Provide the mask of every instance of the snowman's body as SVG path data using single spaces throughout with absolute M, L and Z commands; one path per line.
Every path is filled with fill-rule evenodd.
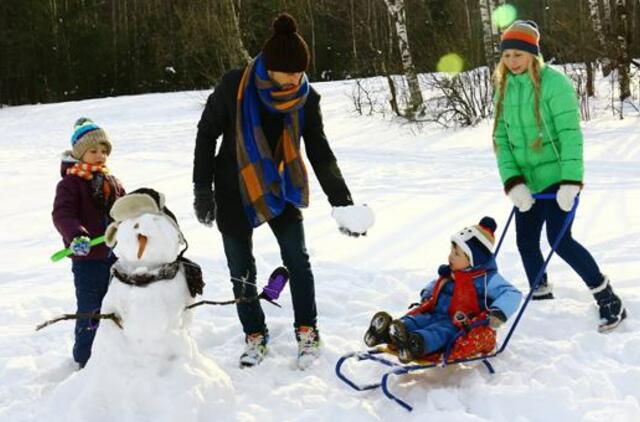
M 192 312 L 184 307 L 194 302 L 189 290 L 181 263 L 173 278 L 157 280 L 143 286 L 127 284 L 114 276 L 104 299 L 101 313 L 116 313 L 122 321 L 122 330 L 110 320 L 102 320 L 92 348 L 92 356 L 84 369 L 71 377 L 58 387 L 53 398 L 54 402 L 64 401 L 66 410 L 59 420 L 72 421 L 137 421 L 142 420 L 187 422 L 211 420 L 221 411 L 233 407 L 233 390 L 228 376 L 213 362 L 200 354 L 195 342 L 188 332 Z M 163 214 L 143 214 L 123 221 L 118 226 L 114 251 L 119 258 L 114 267 L 117 272 L 129 276 L 156 274 L 176 259 L 179 253 L 181 235 L 177 226 Z

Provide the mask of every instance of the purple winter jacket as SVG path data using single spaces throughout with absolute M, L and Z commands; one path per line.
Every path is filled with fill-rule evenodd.
M 91 181 L 72 175 L 66 175 L 66 169 L 72 166 L 76 163 L 63 159 L 61 166 L 61 174 L 62 178 L 57 185 L 52 214 L 53 223 L 62 236 L 64 244 L 67 248 L 74 237 L 84 235 L 94 238 L 104 234 L 108 224 L 112 221 L 107 211 L 99 209 L 92 198 Z M 110 250 L 104 243 L 93 247 L 87 256 L 70 256 L 75 260 L 98 260 L 107 258 Z M 124 195 L 125 191 L 118 179 L 110 175 L 113 179 L 116 188 L 114 192 L 116 199 Z

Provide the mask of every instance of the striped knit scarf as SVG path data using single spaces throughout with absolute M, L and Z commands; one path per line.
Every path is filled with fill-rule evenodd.
M 237 94 L 236 150 L 243 207 L 251 225 L 255 227 L 279 215 L 288 201 L 299 208 L 308 206 L 309 198 L 309 189 L 306 169 L 300 153 L 300 140 L 303 118 L 303 107 L 308 96 L 309 84 L 305 74 L 299 85 L 287 90 L 281 90 L 270 80 L 261 55 L 258 55 L 245 69 Z M 260 101 L 270 112 L 284 114 L 283 132 L 277 143 L 276 151 L 272 153 L 262 127 L 260 116 Z
M 89 164 L 81 162 L 77 162 L 72 166 L 66 169 L 66 175 L 74 175 L 82 178 L 86 180 L 92 180 L 94 177 L 94 173 L 99 172 L 105 174 L 109 174 L 109 169 L 105 166 L 101 166 Z
M 73 175 L 89 181 L 91 181 L 92 196 L 97 206 L 101 209 L 109 211 L 115 199 L 112 194 L 115 190 L 115 185 L 107 167 L 103 165 L 102 166 L 89 164 L 81 162 L 77 162 L 66 170 L 66 175 Z

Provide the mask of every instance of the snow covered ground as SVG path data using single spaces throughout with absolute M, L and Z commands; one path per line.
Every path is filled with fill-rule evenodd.
M 482 365 L 436 369 L 394 381 L 394 391 L 416 406 L 411 415 L 376 392 L 356 393 L 340 382 L 333 373 L 336 360 L 343 354 L 363 348 L 362 335 L 372 314 L 381 308 L 400 315 L 446 258 L 451 233 L 490 214 L 498 221 L 500 232 L 511 207 L 501 189 L 490 142 L 490 123 L 458 131 L 426 130 L 420 133 L 376 117 L 357 117 L 351 111 L 349 81 L 314 84 L 321 94 L 326 131 L 356 202 L 367 203 L 375 210 L 377 222 L 367 237 L 355 239 L 340 235 L 318 183 L 312 178 L 312 202 L 305 214 L 307 241 L 315 274 L 320 328 L 324 345 L 322 358 L 305 372 L 295 369 L 296 346 L 292 326 L 292 311 L 288 291 L 280 300 L 283 310 L 265 304 L 272 341 L 268 357 L 259 368 L 240 370 L 237 361 L 243 347 L 243 335 L 233 307 L 202 307 L 195 309 L 192 333 L 201 352 L 230 376 L 236 396 L 235 408 L 201 416 L 203 420 L 273 421 L 290 420 L 327 420 L 538 421 L 639 421 L 640 417 L 640 252 L 640 119 L 635 114 L 620 122 L 607 111 L 585 125 L 585 188 L 574 229 L 575 237 L 589 248 L 625 302 L 630 318 L 615 332 L 605 335 L 596 332 L 597 310 L 587 289 L 565 263 L 555 258 L 549 268 L 557 299 L 530 306 L 507 351 L 493 362 L 498 374 L 489 375 Z M 200 263 L 205 271 L 205 299 L 226 300 L 232 295 L 219 233 L 198 224 L 192 212 L 191 175 L 193 142 L 206 91 L 132 96 L 0 109 L 0 188 L 2 192 L 0 254 L 0 421 L 36 420 L 58 384 L 77 376 L 71 357 L 73 323 L 64 321 L 37 333 L 36 324 L 62 313 L 76 310 L 70 262 L 50 263 L 47 257 L 62 245 L 49 217 L 55 187 L 59 174 L 59 155 L 68 145 L 73 122 L 80 116 L 89 116 L 111 133 L 115 148 L 108 165 L 130 191 L 143 185 L 164 192 L 189 242 L 188 257 Z M 280 262 L 277 245 L 269 229 L 262 226 L 254 235 L 255 252 L 261 283 Z M 524 291 L 527 285 L 517 252 L 512 226 L 498 260 L 502 273 Z M 359 381 L 374 380 L 383 369 L 364 364 L 347 368 Z M 53 422 L 66 403 L 54 403 L 47 418 Z M 129 403 L 142 409 L 167 396 L 151 397 L 149 403 Z

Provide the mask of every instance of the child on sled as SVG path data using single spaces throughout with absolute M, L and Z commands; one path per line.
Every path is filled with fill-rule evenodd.
M 442 265 L 438 270 L 439 278 L 429 283 L 421 292 L 421 303 L 399 319 L 394 319 L 387 313 L 382 311 L 375 314 L 364 337 L 365 343 L 370 347 L 385 343 L 389 344 L 397 350 L 399 360 L 405 363 L 442 350 L 456 335 L 462 329 L 468 330 L 471 322 L 486 316 L 489 320 L 489 326 L 494 329 L 501 325 L 517 310 L 522 297 L 521 292 L 499 274 L 492 252 L 495 241 L 496 222 L 490 217 L 484 217 L 479 224 L 464 229 L 451 236 L 451 248 L 447 265 Z

